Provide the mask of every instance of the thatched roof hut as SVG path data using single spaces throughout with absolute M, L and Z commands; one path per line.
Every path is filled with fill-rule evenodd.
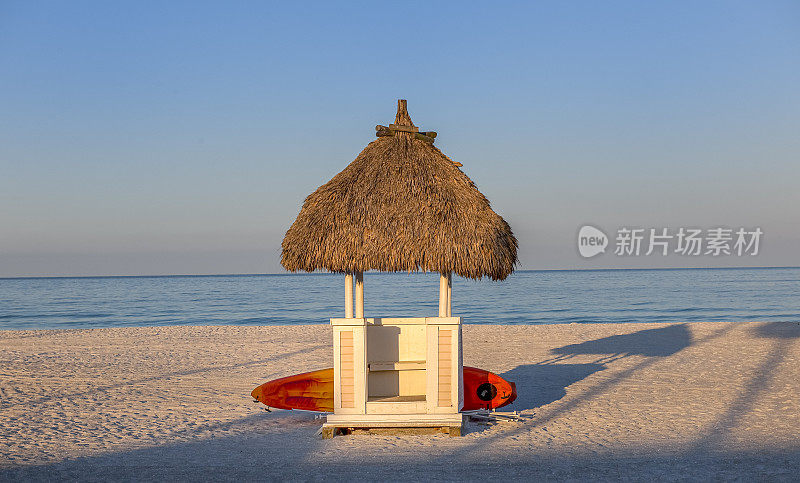
M 288 231 L 282 243 L 281 263 L 289 271 L 326 269 L 333 272 L 360 273 L 368 270 L 453 272 L 463 277 L 479 279 L 485 276 L 495 280 L 505 279 L 513 271 L 517 258 L 517 242 L 508 223 L 491 209 L 489 202 L 460 167 L 432 144 L 437 133 L 419 133 L 407 112 L 405 100 L 399 100 L 395 123 L 388 128 L 378 126 L 378 138 L 372 142 L 342 171 L 307 197 L 297 218 Z

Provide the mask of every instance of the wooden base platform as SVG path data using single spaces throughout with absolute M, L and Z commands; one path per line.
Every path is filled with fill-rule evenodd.
M 464 419 L 463 414 L 458 413 L 454 414 L 428 415 L 330 415 L 322 427 L 322 439 L 329 439 L 337 435 L 356 434 L 362 433 L 371 434 L 411 435 L 426 434 L 447 434 L 454 437 L 463 435 Z
M 463 436 L 463 427 L 459 426 L 425 427 L 396 427 L 374 428 L 363 428 L 353 427 L 355 428 L 336 427 L 324 425 L 321 433 L 323 439 L 329 439 L 338 435 L 361 434 L 390 435 L 417 435 L 446 434 L 452 437 Z

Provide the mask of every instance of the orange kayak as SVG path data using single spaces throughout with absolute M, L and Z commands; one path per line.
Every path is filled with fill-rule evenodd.
M 253 398 L 272 408 L 304 410 L 322 412 L 333 412 L 333 368 L 329 368 L 280 378 L 267 382 L 255 388 L 251 394 Z M 464 404 L 462 411 L 482 409 L 496 409 L 512 403 L 516 398 L 516 388 L 514 382 L 509 382 L 494 373 L 480 369 L 465 366 L 463 370 L 464 388 Z

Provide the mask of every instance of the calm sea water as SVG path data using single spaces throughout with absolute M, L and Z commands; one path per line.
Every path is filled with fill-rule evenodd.
M 526 324 L 713 321 L 800 321 L 800 268 L 757 269 L 619 270 L 595 271 L 517 271 L 504 282 L 476 281 L 453 278 L 453 314 L 464 317 L 464 323 Z M 58 329 L 174 325 L 261 325 L 327 323 L 330 317 L 343 317 L 343 276 L 331 274 L 277 275 L 54 278 L 0 279 L 0 329 Z M 365 274 L 365 312 L 367 316 L 436 316 L 438 309 L 438 274 Z

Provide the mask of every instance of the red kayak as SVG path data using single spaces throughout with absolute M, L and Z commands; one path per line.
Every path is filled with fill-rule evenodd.
M 333 412 L 333 401 L 334 375 L 333 367 L 272 380 L 257 387 L 251 393 L 253 398 L 272 408 L 304 410 L 322 412 Z M 515 383 L 507 381 L 495 374 L 485 370 L 464 366 L 463 370 L 464 390 L 464 405 L 461 411 L 468 411 L 482 409 L 496 409 L 512 403 L 517 397 Z

